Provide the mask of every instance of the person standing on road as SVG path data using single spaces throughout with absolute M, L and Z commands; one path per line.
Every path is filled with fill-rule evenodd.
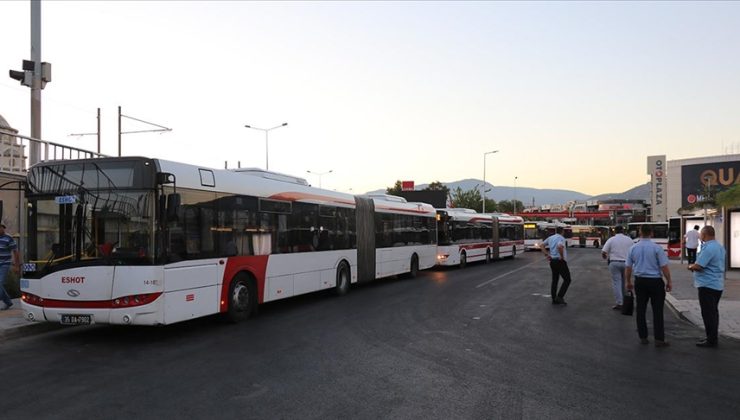
M 628 290 L 635 290 L 636 296 L 636 321 L 641 344 L 649 344 L 646 317 L 647 302 L 650 301 L 653 313 L 653 322 L 655 342 L 655 347 L 666 347 L 670 344 L 665 340 L 664 329 L 663 311 L 666 293 L 671 291 L 672 287 L 671 275 L 668 265 L 668 259 L 664 250 L 658 245 L 651 241 L 652 229 L 651 225 L 643 224 L 640 229 L 640 240 L 630 248 L 626 261 L 625 278 Z M 634 288 L 631 279 L 633 272 L 635 277 Z M 665 276 L 666 284 L 662 281 Z
M 618 310 L 622 310 L 623 299 L 625 288 L 625 263 L 630 249 L 634 244 L 633 240 L 627 236 L 623 234 L 623 226 L 615 226 L 615 235 L 607 240 L 602 249 L 602 258 L 607 259 L 608 263 L 608 268 L 611 276 L 616 305 L 611 309 Z
M 12 263 L 13 270 L 18 271 L 20 261 L 15 240 L 9 235 L 5 233 L 6 226 L 4 223 L 0 223 L 0 298 L 6 306 L 0 310 L 6 310 L 13 306 L 12 300 L 10 298 L 4 287 L 5 282 Z
M 699 253 L 695 263 L 689 265 L 688 269 L 694 273 L 694 285 L 697 289 L 701 312 L 707 337 L 697 343 L 697 347 L 713 348 L 718 346 L 718 335 L 719 317 L 718 306 L 724 287 L 724 278 L 726 259 L 726 250 L 715 239 L 715 229 L 711 226 L 706 226 L 701 229 L 700 236 L 703 243 L 702 249 Z
M 695 225 L 693 229 L 687 232 L 684 236 L 685 244 L 687 255 L 688 263 L 692 264 L 696 261 L 697 250 L 699 243 L 700 235 L 699 230 L 699 226 Z
M 546 256 L 549 262 L 552 274 L 551 293 L 552 303 L 555 305 L 566 305 L 564 297 L 571 282 L 571 278 L 566 259 L 566 242 L 562 234 L 564 230 L 562 227 L 556 227 L 556 233 L 550 236 L 543 241 L 542 251 Z M 557 289 L 559 279 L 562 275 L 563 281 L 559 293 Z

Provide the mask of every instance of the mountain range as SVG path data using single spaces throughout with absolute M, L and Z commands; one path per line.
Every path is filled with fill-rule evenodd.
M 649 200 L 650 196 L 650 186 L 648 182 L 620 193 L 608 193 L 592 196 L 571 190 L 557 189 L 541 189 L 525 187 L 495 186 L 486 182 L 486 197 L 497 201 L 518 199 L 526 206 L 552 204 L 562 204 L 573 201 L 620 199 Z M 481 187 L 483 181 L 476 179 L 465 179 L 457 181 L 441 183 L 453 191 L 459 187 L 463 190 L 468 190 Z M 415 185 L 415 190 L 423 190 L 428 184 Z M 368 191 L 368 194 L 383 194 L 385 190 Z

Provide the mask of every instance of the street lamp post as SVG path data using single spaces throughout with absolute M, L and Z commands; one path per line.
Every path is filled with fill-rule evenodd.
M 319 178 L 319 188 L 322 188 L 322 176 L 325 175 L 329 174 L 333 172 L 333 170 L 331 170 L 324 172 L 313 172 L 309 170 L 305 171 L 310 174 L 317 175 Z
M 516 176 L 515 175 L 514 184 L 514 198 L 513 202 L 514 206 L 514 213 L 516 216 L 517 212 L 517 201 L 516 197 L 517 187 L 517 181 L 518 177 Z
M 268 132 L 281 127 L 287 126 L 289 124 L 286 122 L 280 125 L 270 128 L 266 128 L 268 129 L 255 127 L 249 125 L 245 125 L 246 128 L 262 131 L 265 133 L 266 153 L 266 162 L 265 169 L 269 171 L 269 165 L 268 142 Z
M 709 176 L 705 176 L 704 179 L 705 182 L 704 189 L 703 209 L 704 217 L 704 224 L 706 227 L 707 223 L 707 202 L 709 198 L 710 188 L 710 183 L 711 179 Z
M 483 205 L 482 210 L 483 208 L 483 213 L 485 213 L 485 199 L 486 199 L 485 195 L 486 175 L 486 156 L 490 154 L 493 154 L 498 152 L 498 150 L 493 150 L 495 151 L 485 152 L 484 154 L 484 158 L 483 185 L 482 190 L 483 188 Z

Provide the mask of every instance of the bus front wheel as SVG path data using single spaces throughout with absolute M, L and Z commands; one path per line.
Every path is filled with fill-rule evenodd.
M 593 245 L 594 245 L 595 248 L 599 248 L 600 245 L 599 240 L 595 240 Z
M 229 303 L 227 315 L 229 321 L 234 322 L 242 321 L 248 319 L 254 310 L 256 303 L 256 293 L 254 283 L 246 273 L 239 273 L 232 281 L 229 292 Z
M 490 248 L 486 250 L 486 256 L 485 263 L 487 264 L 491 262 L 492 260 L 491 256 L 491 252 Z
M 466 253 L 463 251 L 460 255 L 460 268 L 465 268 L 467 263 Z

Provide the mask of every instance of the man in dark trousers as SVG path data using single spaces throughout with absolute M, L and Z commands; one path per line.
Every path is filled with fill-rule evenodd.
M 695 225 L 693 229 L 689 231 L 684 235 L 685 245 L 686 250 L 687 254 L 688 263 L 692 264 L 696 261 L 697 250 L 699 243 L 700 235 L 699 230 L 699 226 Z
M 652 227 L 647 224 L 643 224 L 640 229 L 640 240 L 630 248 L 625 265 L 625 278 L 627 290 L 635 290 L 636 296 L 636 321 L 641 344 L 649 344 L 646 317 L 647 304 L 649 300 L 652 307 L 655 343 L 655 347 L 666 347 L 670 344 L 665 341 L 663 311 L 666 293 L 672 290 L 672 282 L 666 252 L 658 245 L 651 241 L 652 233 Z M 635 277 L 634 287 L 631 279 L 633 272 Z M 662 281 L 665 276 L 666 284 Z
M 7 278 L 8 272 L 11 268 L 17 272 L 19 271 L 20 257 L 17 249 L 17 245 L 13 237 L 5 233 L 6 226 L 4 223 L 0 223 L 0 299 L 6 304 L 1 310 L 6 310 L 13 306 L 12 300 L 4 288 L 4 284 Z
M 571 278 L 566 259 L 566 240 L 562 235 L 563 231 L 563 227 L 556 227 L 556 233 L 550 236 L 543 241 L 542 251 L 546 256 L 549 261 L 552 274 L 551 293 L 552 303 L 555 305 L 566 305 L 564 297 L 571 282 Z M 562 275 L 563 282 L 559 292 L 557 291 L 558 280 Z
M 718 346 L 718 334 L 719 318 L 718 305 L 723 291 L 726 254 L 725 248 L 715 240 L 715 229 L 711 226 L 705 226 L 700 233 L 703 244 L 702 249 L 699 253 L 695 263 L 689 265 L 688 269 L 694 273 L 694 284 L 698 291 L 698 297 L 707 337 L 697 343 L 697 347 L 713 348 Z

